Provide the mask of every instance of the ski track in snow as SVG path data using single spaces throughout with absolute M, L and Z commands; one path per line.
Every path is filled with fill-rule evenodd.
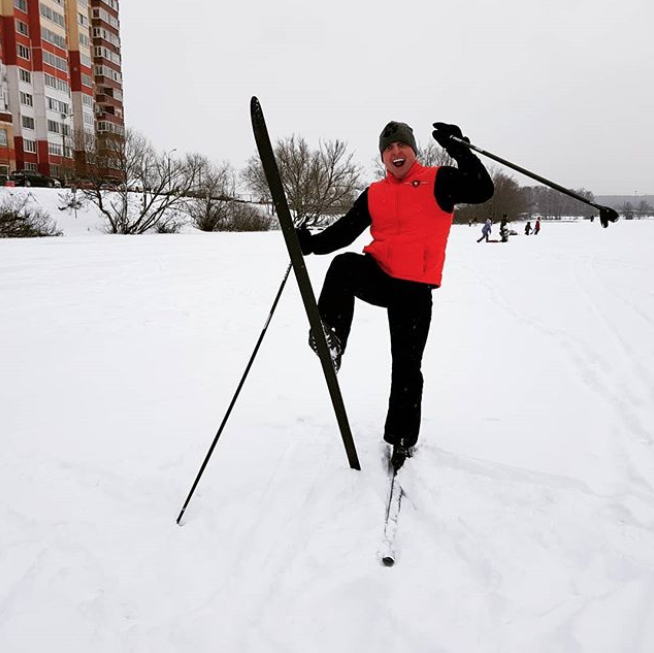
M 8 308 L 0 325 L 0 355 L 3 359 L 0 477 L 0 650 L 9 653 L 112 653 L 120 652 L 355 653 L 650 653 L 654 648 L 654 477 L 653 352 L 654 299 L 648 242 L 654 237 L 654 223 L 619 223 L 604 231 L 587 224 L 546 225 L 538 238 L 515 238 L 507 245 L 477 245 L 468 227 L 454 227 L 444 287 L 435 293 L 433 331 L 425 358 L 424 432 L 415 457 L 398 474 L 404 493 L 397 534 L 397 563 L 389 570 L 377 558 L 389 485 L 381 433 L 388 391 L 388 341 L 383 311 L 359 306 L 340 378 L 363 471 L 349 470 L 315 356 L 307 349 L 305 320 L 292 278 L 239 401 L 180 527 L 174 521 L 255 342 L 286 265 L 280 234 L 141 237 L 129 239 L 89 235 L 46 241 L 0 241 L 0 303 Z M 319 286 L 330 257 L 308 259 L 314 286 Z
M 565 260 L 557 261 L 558 265 L 566 265 L 572 269 L 567 281 L 574 281 L 582 300 L 588 304 L 596 320 L 592 324 L 594 329 L 604 328 L 608 336 L 620 353 L 621 357 L 608 359 L 600 349 L 589 344 L 588 339 L 569 331 L 553 327 L 544 321 L 532 318 L 517 309 L 482 276 L 477 276 L 478 282 L 484 285 L 496 305 L 524 324 L 555 340 L 561 351 L 565 353 L 585 385 L 592 389 L 615 412 L 615 423 L 631 435 L 630 441 L 616 440 L 614 453 L 628 469 L 628 475 L 634 486 L 643 491 L 648 500 L 654 505 L 654 462 L 652 452 L 654 437 L 650 425 L 646 425 L 641 418 L 643 408 L 651 414 L 654 395 L 654 374 L 641 361 L 638 354 L 627 338 L 615 324 L 607 311 L 600 308 L 595 297 L 601 297 L 606 286 L 599 282 L 593 261 L 586 256 L 582 255 L 571 261 Z M 650 327 L 652 323 L 642 310 L 633 310 L 632 305 L 626 301 L 623 305 L 634 316 L 623 321 L 627 323 L 644 319 Z M 619 366 L 614 364 L 615 359 L 619 361 Z M 606 304 L 613 310 L 613 304 Z

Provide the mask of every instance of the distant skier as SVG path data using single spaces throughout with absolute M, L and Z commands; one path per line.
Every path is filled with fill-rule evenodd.
M 532 232 L 532 228 L 531 223 L 529 220 L 526 224 L 525 229 L 525 235 L 528 236 Z
M 345 216 L 320 233 L 314 234 L 303 228 L 297 229 L 303 254 L 328 254 L 351 244 L 369 226 L 373 241 L 363 249 L 364 255 L 350 252 L 337 255 L 330 264 L 319 300 L 319 308 L 336 369 L 346 348 L 353 319 L 355 298 L 387 309 L 391 341 L 392 365 L 391 390 L 383 439 L 394 447 L 390 463 L 397 470 L 411 453 L 419 437 L 423 383 L 421 364 L 430 326 L 432 306 L 432 289 L 440 287 L 446 247 L 456 203 L 481 203 L 491 198 L 494 190 L 492 180 L 478 158 L 465 146 L 451 140 L 451 136 L 463 138 L 461 131 L 456 125 L 434 123 L 433 137 L 456 162 L 457 166 L 425 167 L 417 159 L 417 146 L 413 131 L 407 124 L 393 121 L 384 126 L 379 139 L 379 151 L 386 170 L 386 177 L 370 185 L 356 200 Z M 315 352 L 315 343 L 310 335 L 310 344 Z
M 501 242 L 508 242 L 509 237 L 509 233 L 508 222 L 507 214 L 504 214 L 500 225 L 499 233 Z
M 492 229 L 492 222 L 490 218 L 488 218 L 482 227 L 482 235 L 477 241 L 479 244 L 482 240 L 489 241 L 489 237 L 491 233 Z
M 535 222 L 533 234 L 537 236 L 540 231 L 540 218 L 537 218 Z

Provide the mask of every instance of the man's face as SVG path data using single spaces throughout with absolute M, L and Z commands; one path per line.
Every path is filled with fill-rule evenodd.
M 416 155 L 412 148 L 408 145 L 399 141 L 391 143 L 383 152 L 382 159 L 386 170 L 392 174 L 396 179 L 400 180 L 404 178 L 413 164 L 416 160 Z

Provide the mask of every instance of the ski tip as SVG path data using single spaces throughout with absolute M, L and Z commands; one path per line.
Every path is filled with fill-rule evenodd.
M 387 567 L 391 567 L 394 565 L 395 561 L 394 557 L 390 556 L 391 555 L 387 555 L 382 558 L 382 563 Z

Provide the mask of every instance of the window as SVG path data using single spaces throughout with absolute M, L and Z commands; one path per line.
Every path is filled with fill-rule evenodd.
M 22 124 L 23 128 L 35 130 L 35 121 L 33 117 L 27 116 L 22 116 Z
M 19 69 L 19 74 L 20 80 L 27 83 L 31 83 L 31 72 L 23 69 Z
M 67 47 L 66 38 L 42 26 L 41 32 L 43 40 L 52 44 L 60 48 L 65 50 Z
M 29 60 L 30 58 L 30 49 L 20 44 L 17 45 L 17 50 L 18 56 L 24 59 Z
M 95 65 L 95 76 L 104 76 L 109 78 L 119 83 L 123 82 L 122 81 L 122 77 L 120 73 L 114 70 L 107 66 L 103 65 Z
M 120 57 L 118 54 L 107 48 L 102 46 L 95 46 L 95 57 L 101 57 L 107 59 L 113 63 L 120 65 L 121 61 Z
M 91 58 L 87 55 L 80 52 L 80 63 L 85 66 L 89 68 L 91 68 L 93 64 Z
M 26 13 L 27 13 L 27 0 L 14 0 L 14 7 Z
M 5 147 L 7 147 L 8 143 L 7 133 L 6 129 L 0 129 L 0 146 Z
M 120 46 L 120 40 L 118 36 L 104 28 L 100 27 L 93 27 L 93 38 L 101 38 L 108 41 L 116 47 L 119 48 Z
M 89 107 L 93 107 L 93 105 L 94 101 L 92 96 L 84 94 L 82 94 L 82 102 L 85 106 Z
M 40 14 L 44 17 L 62 27 L 65 27 L 65 21 L 64 16 L 55 11 L 47 5 L 40 3 Z
M 33 97 L 30 93 L 20 92 L 20 98 L 21 104 L 23 104 L 27 106 L 33 106 Z
M 91 87 L 93 86 L 93 82 L 91 76 L 83 73 L 81 75 L 81 79 L 82 85 L 86 86 L 87 87 Z
M 93 8 L 93 16 L 95 19 L 99 19 L 107 23 L 113 27 L 117 29 L 119 28 L 119 21 L 103 9 Z
M 36 153 L 37 151 L 37 147 L 36 142 L 35 140 L 27 139 L 23 139 L 23 148 L 25 152 Z
M 98 132 L 107 132 L 114 133 L 122 135 L 124 134 L 124 130 L 122 126 L 113 123 L 102 121 L 98 121 Z
M 61 114 L 69 115 L 69 105 L 65 102 L 46 96 L 47 104 L 49 110 L 54 111 Z
M 29 36 L 29 28 L 27 24 L 17 19 L 16 23 L 16 27 L 18 32 L 26 36 Z
M 44 49 L 42 53 L 44 62 L 62 71 L 68 72 L 68 65 L 66 60 L 51 53 L 45 50 Z
M 56 143 L 48 142 L 48 150 L 49 154 L 60 156 L 64 155 L 63 154 L 62 145 Z
M 66 137 L 69 133 L 68 126 L 53 120 L 47 120 L 47 126 L 48 132 L 60 134 L 63 133 Z
M 90 45 L 90 41 L 89 37 L 85 34 L 80 32 L 79 36 L 79 40 L 80 44 L 88 47 Z
M 45 72 L 44 77 L 45 81 L 45 85 L 51 88 L 56 89 L 67 95 L 70 95 L 70 88 L 67 82 L 63 80 L 57 78 Z
M 26 162 L 24 166 L 25 169 L 37 172 L 38 171 L 38 167 L 36 163 Z

